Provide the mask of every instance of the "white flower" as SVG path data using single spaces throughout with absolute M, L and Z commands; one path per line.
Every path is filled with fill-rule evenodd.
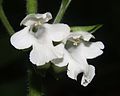
M 10 40 L 12 45 L 17 49 L 24 49 L 28 48 L 32 46 L 32 51 L 30 53 L 30 61 L 34 64 L 38 65 L 42 65 L 56 58 L 61 58 L 63 55 L 63 50 L 62 52 L 63 46 L 64 45 L 60 44 L 56 46 L 53 45 L 52 41 L 56 41 L 57 42 L 62 40 L 68 36 L 70 29 L 68 25 L 64 24 L 49 24 L 45 22 L 48 22 L 52 17 L 51 13 L 48 12 L 44 14 L 31 14 L 26 16 L 23 20 L 20 25 L 22 25 L 22 24 L 26 26 L 25 28 L 19 31 L 12 35 Z
M 72 32 L 74 33 L 70 33 L 70 34 L 64 41 L 65 45 L 66 43 L 64 50 L 64 57 L 61 59 L 56 59 L 52 61 L 55 65 L 60 67 L 68 65 L 67 75 L 71 78 L 77 80 L 77 77 L 79 73 L 83 73 L 82 79 L 81 81 L 81 85 L 86 86 L 89 84 L 95 75 L 95 67 L 91 65 L 88 64 L 87 59 L 91 59 L 95 58 L 103 53 L 104 52 L 100 49 L 104 49 L 104 47 L 103 43 L 99 41 L 97 42 L 89 42 L 90 39 L 95 37 L 93 35 L 87 32 Z

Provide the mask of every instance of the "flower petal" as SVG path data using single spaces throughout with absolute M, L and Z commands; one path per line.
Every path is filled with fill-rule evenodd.
M 70 31 L 70 27 L 66 24 L 44 24 L 44 26 L 46 30 L 46 31 L 49 35 L 50 38 L 54 41 L 60 41 L 67 37 L 68 36 Z
M 52 20 L 52 16 L 50 12 L 47 12 L 43 14 L 30 14 L 25 17 L 21 22 L 20 25 L 22 25 L 22 24 L 26 26 L 31 26 L 35 24 L 36 22 L 40 21 L 40 23 L 44 23 L 49 21 L 51 18 Z
M 92 38 L 95 38 L 92 34 L 88 32 L 80 31 L 79 33 L 81 34 L 81 38 L 86 41 L 88 41 Z
M 86 86 L 90 83 L 95 75 L 95 67 L 91 65 L 89 65 L 88 68 L 87 72 L 84 72 L 84 73 L 81 80 L 81 85 Z
M 29 48 L 32 44 L 34 38 L 33 38 L 31 34 L 29 34 L 29 31 L 30 27 L 25 27 L 25 28 L 21 30 L 18 32 L 17 32 L 11 36 L 10 41 L 13 46 L 17 49 L 24 49 Z
M 90 59 L 95 58 L 103 53 L 104 52 L 100 49 L 104 49 L 104 46 L 102 42 L 98 41 L 99 42 L 81 42 L 80 45 L 76 46 L 78 47 L 73 47 L 69 49 L 69 52 L 71 52 L 71 54 L 75 54 L 77 56 L 83 56 L 88 59 Z
M 30 53 L 30 60 L 32 63 L 38 65 L 36 66 L 45 65 L 43 64 L 47 63 L 54 58 L 55 58 L 55 57 L 52 52 L 50 48 L 46 46 L 37 44 L 38 45 L 33 45 L 33 48 L 31 52 Z
M 45 45 L 37 43 L 36 42 L 33 46 L 33 49 L 30 53 L 30 60 L 32 63 L 37 65 L 38 66 L 45 65 L 43 64 L 47 63 L 52 60 L 57 58 L 61 58 L 63 56 L 63 52 L 62 54 L 63 51 L 61 51 L 61 47 L 63 46 L 58 45 L 60 46 L 56 46 L 56 48 L 54 47 L 48 46 L 50 45 Z M 58 50 L 59 48 L 60 50 Z
M 91 42 L 85 44 L 81 44 L 81 48 L 82 50 L 81 51 L 84 56 L 88 59 L 90 59 L 95 58 L 103 53 L 104 52 L 100 49 L 104 49 L 104 47 L 103 43 L 98 41 L 99 42 L 93 42 L 89 43 Z
M 56 66 L 61 67 L 66 66 L 69 62 L 70 56 L 69 58 L 69 54 L 64 48 L 64 52 L 63 50 L 64 54 L 65 55 L 61 58 L 59 58 L 52 60 L 52 64 L 53 62 Z
M 68 76 L 69 77 L 73 79 L 77 80 L 77 78 L 78 74 L 83 72 L 87 70 L 86 69 L 88 65 L 88 64 L 85 58 L 81 57 L 77 57 L 73 58 L 73 57 L 71 54 L 72 59 L 70 60 L 69 61 L 67 74 Z M 78 62 L 78 60 L 79 60 L 79 61 Z
M 71 60 L 68 65 L 68 68 L 67 73 L 68 77 L 72 79 L 77 80 L 77 77 L 79 73 L 83 72 L 83 69 L 82 69 L 80 64 L 79 64 L 73 60 Z
M 69 39 L 75 39 L 79 38 L 84 40 L 87 41 L 88 41 L 92 38 L 94 38 L 94 36 L 90 33 L 82 31 L 77 31 L 79 32 L 74 32 L 70 33 L 68 37 L 66 38 Z
M 54 54 L 56 54 L 57 58 L 63 58 L 64 52 L 64 45 L 62 44 L 60 44 L 54 47 L 53 48 Z

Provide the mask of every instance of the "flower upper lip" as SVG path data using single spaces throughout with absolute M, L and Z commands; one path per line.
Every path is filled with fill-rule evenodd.
M 45 14 L 30 14 L 28 15 L 21 21 L 20 25 L 30 26 L 36 24 L 36 23 L 41 25 L 42 24 L 49 21 L 51 18 L 52 20 L 52 16 L 50 12 L 46 12 Z

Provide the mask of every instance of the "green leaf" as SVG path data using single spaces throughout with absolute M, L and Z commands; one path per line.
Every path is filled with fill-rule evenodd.
M 63 17 L 63 16 L 67 9 L 71 1 L 72 0 L 62 0 L 62 2 L 58 13 L 56 17 L 55 18 L 54 22 L 52 23 L 59 23 Z
M 4 25 L 6 29 L 9 34 L 10 35 L 14 34 L 14 30 L 11 25 L 6 16 L 4 12 L 2 4 L 3 2 L 3 0 L 0 0 L 0 19 L 3 24 Z
M 6 29 L 9 34 L 10 35 L 14 34 L 15 31 L 14 30 L 7 18 L 4 12 L 2 5 L 0 4 L 0 19 L 3 24 L 4 25 Z M 0 1 L 0 3 L 2 3 L 2 1 Z
M 86 26 L 72 26 L 71 29 L 72 32 L 81 31 L 86 31 L 92 33 L 93 33 L 104 25 L 100 24 L 96 24 L 98 25 Z

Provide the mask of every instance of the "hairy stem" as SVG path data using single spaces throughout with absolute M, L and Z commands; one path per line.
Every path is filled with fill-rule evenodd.
M 27 0 L 26 5 L 27 10 L 27 14 L 37 13 L 38 4 L 37 0 Z

